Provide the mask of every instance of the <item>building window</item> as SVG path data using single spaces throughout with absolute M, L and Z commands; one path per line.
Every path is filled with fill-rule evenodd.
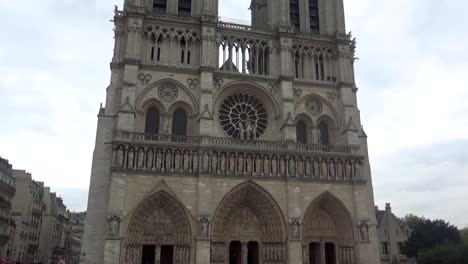
M 398 248 L 398 255 L 403 255 L 403 251 L 404 243 L 402 242 L 398 242 L 397 246 Z
M 389 254 L 388 242 L 382 242 L 382 255 L 386 256 L 390 255 Z
M 190 0 L 179 0 L 178 12 L 179 16 L 191 16 L 191 11 L 192 1 Z
M 294 28 L 299 29 L 300 27 L 300 15 L 299 0 L 290 0 L 290 20 L 291 24 Z
M 330 134 L 329 127 L 326 122 L 321 122 L 318 127 L 319 133 L 319 144 L 324 145 L 330 145 Z
M 188 121 L 187 115 L 185 111 L 181 109 L 179 109 L 174 112 L 172 126 L 172 135 L 181 136 L 186 136 L 187 134 L 187 119 Z
M 152 107 L 148 109 L 146 113 L 145 128 L 145 133 L 150 134 L 158 134 L 159 132 L 160 114 L 157 108 L 153 107 Z
M 308 136 L 307 127 L 306 123 L 302 120 L 301 120 L 297 123 L 296 128 L 296 130 L 297 142 L 301 144 L 307 144 L 308 142 Z
M 318 0 L 309 0 L 309 12 L 310 28 L 310 32 L 318 34 L 319 32 L 319 15 Z
M 153 3 L 153 10 L 155 13 L 162 14 L 166 14 L 167 8 L 167 0 L 154 0 Z

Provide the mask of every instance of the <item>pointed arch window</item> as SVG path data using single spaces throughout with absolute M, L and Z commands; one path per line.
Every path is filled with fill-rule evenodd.
M 312 33 L 319 34 L 319 28 L 320 30 L 319 23 L 319 13 L 318 0 L 309 0 L 309 16 L 310 26 L 310 30 Z
M 300 13 L 299 0 L 290 0 L 290 20 L 291 24 L 294 28 L 299 29 L 300 27 Z
M 186 136 L 187 134 L 187 123 L 188 119 L 187 114 L 183 109 L 179 109 L 174 112 L 173 116 L 172 125 L 172 135 L 181 136 Z
M 307 144 L 308 142 L 308 136 L 307 127 L 306 123 L 302 120 L 300 120 L 296 125 L 296 130 L 297 142 L 301 144 Z
M 167 0 L 153 0 L 153 10 L 155 13 L 162 14 L 166 14 L 167 10 Z
M 324 145 L 330 145 L 330 130 L 328 124 L 325 122 L 321 122 L 318 127 L 319 133 L 319 144 Z
M 145 126 L 145 133 L 148 134 L 157 134 L 159 133 L 160 113 L 158 109 L 154 107 L 152 107 L 148 109 L 146 113 Z
M 178 12 L 179 16 L 191 16 L 191 12 L 192 2 L 191 0 L 179 0 Z

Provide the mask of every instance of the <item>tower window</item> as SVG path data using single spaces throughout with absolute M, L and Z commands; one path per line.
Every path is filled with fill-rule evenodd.
M 307 144 L 308 142 L 307 137 L 308 139 L 307 127 L 304 121 L 302 120 L 301 120 L 297 123 L 296 128 L 296 130 L 297 142 L 301 144 Z
M 167 8 L 167 0 L 153 0 L 153 10 L 155 13 L 162 14 L 166 14 Z
M 300 27 L 300 15 L 299 0 L 290 0 L 290 20 L 291 24 L 294 28 L 299 29 Z
M 178 11 L 179 16 L 191 16 L 191 9 L 192 1 L 190 0 L 179 0 L 179 4 Z
M 319 139 L 320 141 L 319 143 L 322 145 L 330 145 L 330 134 L 329 127 L 325 122 L 321 122 L 318 127 L 318 128 L 320 135 Z
M 182 136 L 186 136 L 187 134 L 187 119 L 188 121 L 187 115 L 185 111 L 181 109 L 179 109 L 174 112 L 172 126 L 172 133 L 173 135 Z
M 153 107 L 152 107 L 148 109 L 146 113 L 145 128 L 145 133 L 150 134 L 158 134 L 159 132 L 160 114 L 157 108 Z
M 310 32 L 318 34 L 319 32 L 319 15 L 318 0 L 309 0 L 309 10 L 310 28 Z

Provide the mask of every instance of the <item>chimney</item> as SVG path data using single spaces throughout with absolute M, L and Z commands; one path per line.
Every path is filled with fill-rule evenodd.
M 387 212 L 391 212 L 391 207 L 390 203 L 386 203 L 386 207 L 385 208 Z

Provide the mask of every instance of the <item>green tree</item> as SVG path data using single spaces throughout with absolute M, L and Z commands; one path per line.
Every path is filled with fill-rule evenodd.
M 468 245 L 464 244 L 449 244 L 445 243 L 435 247 L 431 249 L 425 249 L 421 250 L 418 254 L 418 264 L 468 264 Z
M 463 228 L 465 229 L 460 230 L 460 234 L 465 244 L 468 244 L 468 227 Z
M 458 228 L 442 220 L 430 220 L 419 217 L 415 218 L 413 216 L 408 224 L 411 230 L 410 236 L 408 240 L 404 245 L 403 252 L 407 257 L 418 257 L 418 253 L 424 249 L 429 250 L 435 248 L 435 247 L 444 243 L 457 244 L 461 244 L 462 239 Z
M 426 220 L 428 220 L 423 217 L 420 217 L 413 214 L 408 214 L 402 219 L 400 220 L 404 221 L 407 226 L 411 229 L 413 229 L 418 225 L 422 223 Z

